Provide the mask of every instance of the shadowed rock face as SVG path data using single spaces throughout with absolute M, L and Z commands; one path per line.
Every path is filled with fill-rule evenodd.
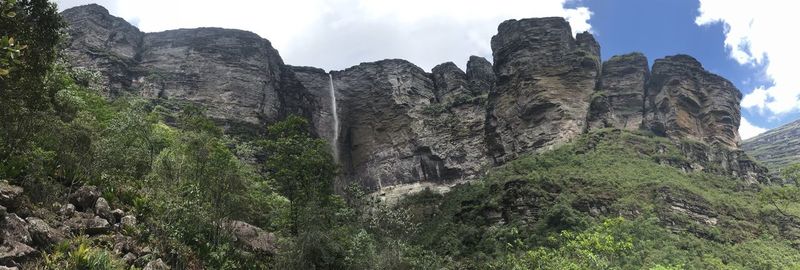
M 563 18 L 539 18 L 535 19 L 511 20 L 503 22 L 498 29 L 498 34 L 493 37 L 491 43 L 494 59 L 494 69 L 497 79 L 494 89 L 489 96 L 486 131 L 488 149 L 496 165 L 512 159 L 520 154 L 549 149 L 582 133 L 584 129 L 590 96 L 593 92 L 600 72 L 599 47 L 591 35 L 587 33 L 579 34 L 576 38 L 572 37 L 570 26 Z
M 676 55 L 656 60 L 653 66 L 651 78 L 646 89 L 646 97 L 644 126 L 659 135 L 675 138 L 692 139 L 709 143 L 718 143 L 733 148 L 737 148 L 739 140 L 738 128 L 740 121 L 740 107 L 741 94 L 735 86 L 727 80 L 719 76 L 706 71 L 696 59 L 686 55 Z
M 341 125 L 340 160 L 347 173 L 346 179 L 357 182 L 370 189 L 417 182 L 431 182 L 444 184 L 477 176 L 484 167 L 480 132 L 483 128 L 484 111 L 480 96 L 472 95 L 482 90 L 471 90 L 465 73 L 451 63 L 439 65 L 431 75 L 405 60 L 385 60 L 372 63 L 366 63 L 341 71 L 331 72 L 339 100 Z
M 284 64 L 278 53 L 267 40 L 247 31 L 215 28 L 183 29 L 154 33 L 143 33 L 120 18 L 111 16 L 105 8 L 97 5 L 87 5 L 66 10 L 62 13 L 69 25 L 70 41 L 67 52 L 73 65 L 94 68 L 102 73 L 103 88 L 111 89 L 110 96 L 115 96 L 124 90 L 136 93 L 141 96 L 165 102 L 198 104 L 206 108 L 209 116 L 222 122 L 228 130 L 242 127 L 257 131 L 260 125 L 275 121 L 290 113 L 310 116 L 310 109 L 314 104 L 294 75 Z
M 589 129 L 608 128 L 616 128 L 630 130 L 638 130 L 642 124 L 644 103 L 644 89 L 650 74 L 646 57 L 639 52 L 618 56 L 614 56 L 603 64 L 599 87 L 592 98 L 587 122 Z

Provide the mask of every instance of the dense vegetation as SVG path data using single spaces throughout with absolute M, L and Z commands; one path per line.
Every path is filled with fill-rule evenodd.
M 124 95 L 109 101 L 96 87 L 99 76 L 88 70 L 72 68 L 65 64 L 57 50 L 63 26 L 53 6 L 45 0 L 0 0 L 0 178 L 24 187 L 35 212 L 53 211 L 48 205 L 64 201 L 68 193 L 84 185 L 98 185 L 111 203 L 137 215 L 141 222 L 136 228 L 125 228 L 124 234 L 147 246 L 176 269 L 709 269 L 787 269 L 800 267 L 800 217 L 800 192 L 794 185 L 765 187 L 749 186 L 733 178 L 700 173 L 690 173 L 662 164 L 658 160 L 683 158 L 673 142 L 647 134 L 607 130 L 590 133 L 556 150 L 536 156 L 525 157 L 491 171 L 484 179 L 454 188 L 449 194 L 422 192 L 392 205 L 378 203 L 357 187 L 348 188 L 346 194 L 333 194 L 332 182 L 338 171 L 326 143 L 310 135 L 307 120 L 291 116 L 266 128 L 264 137 L 236 137 L 227 135 L 193 104 L 168 104 Z M 50 269 L 127 269 L 106 238 L 77 237 L 56 245 L 29 266 Z M 224 220 L 242 220 L 277 234 L 279 251 L 273 256 L 242 251 L 219 224 Z M 784 170 L 788 183 L 800 179 L 800 167 Z

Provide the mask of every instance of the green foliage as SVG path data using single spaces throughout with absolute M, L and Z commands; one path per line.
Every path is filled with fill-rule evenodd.
M 286 120 L 276 123 L 268 128 L 269 139 L 261 141 L 261 145 L 265 150 L 267 157 L 264 164 L 269 178 L 277 184 L 278 189 L 289 201 L 290 205 L 292 233 L 297 234 L 303 226 L 318 226 L 322 220 L 318 219 L 320 214 L 319 210 L 330 203 L 329 199 L 333 191 L 333 180 L 336 174 L 336 167 L 328 146 L 324 140 L 312 138 L 308 132 L 308 121 L 296 116 L 290 116 Z
M 114 255 L 109 251 L 101 248 L 91 246 L 90 241 L 84 237 L 79 237 L 67 242 L 59 243 L 52 253 L 43 255 L 42 266 L 37 268 L 52 270 L 121 270 L 128 269 L 127 265 L 119 258 Z
M 556 248 L 548 248 L 544 247 L 510 254 L 501 260 L 489 264 L 489 269 L 609 269 L 614 262 L 625 255 L 625 253 L 633 248 L 632 236 L 618 230 L 618 225 L 626 221 L 621 218 L 607 220 L 582 232 L 563 231 L 556 237 L 549 239 Z
M 800 183 L 800 163 L 795 163 L 785 167 L 780 170 L 781 175 L 785 180 L 790 181 L 796 183 Z

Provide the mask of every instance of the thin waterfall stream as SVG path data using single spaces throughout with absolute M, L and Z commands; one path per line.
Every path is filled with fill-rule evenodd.
M 330 91 L 331 107 L 331 114 L 333 118 L 333 132 L 331 144 L 334 158 L 334 159 L 338 164 L 338 158 L 339 154 L 338 149 L 339 125 L 337 105 L 336 95 L 332 77 L 332 74 L 329 73 L 329 81 L 330 85 L 329 87 Z

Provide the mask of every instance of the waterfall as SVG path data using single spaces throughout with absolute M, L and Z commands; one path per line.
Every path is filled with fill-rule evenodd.
M 330 87 L 329 85 L 331 104 L 331 113 L 333 117 L 333 134 L 331 143 L 332 147 L 333 155 L 336 162 L 338 163 L 338 158 L 339 154 L 338 149 L 339 125 L 337 105 L 335 90 L 332 77 L 332 74 L 329 73 L 329 79 Z

